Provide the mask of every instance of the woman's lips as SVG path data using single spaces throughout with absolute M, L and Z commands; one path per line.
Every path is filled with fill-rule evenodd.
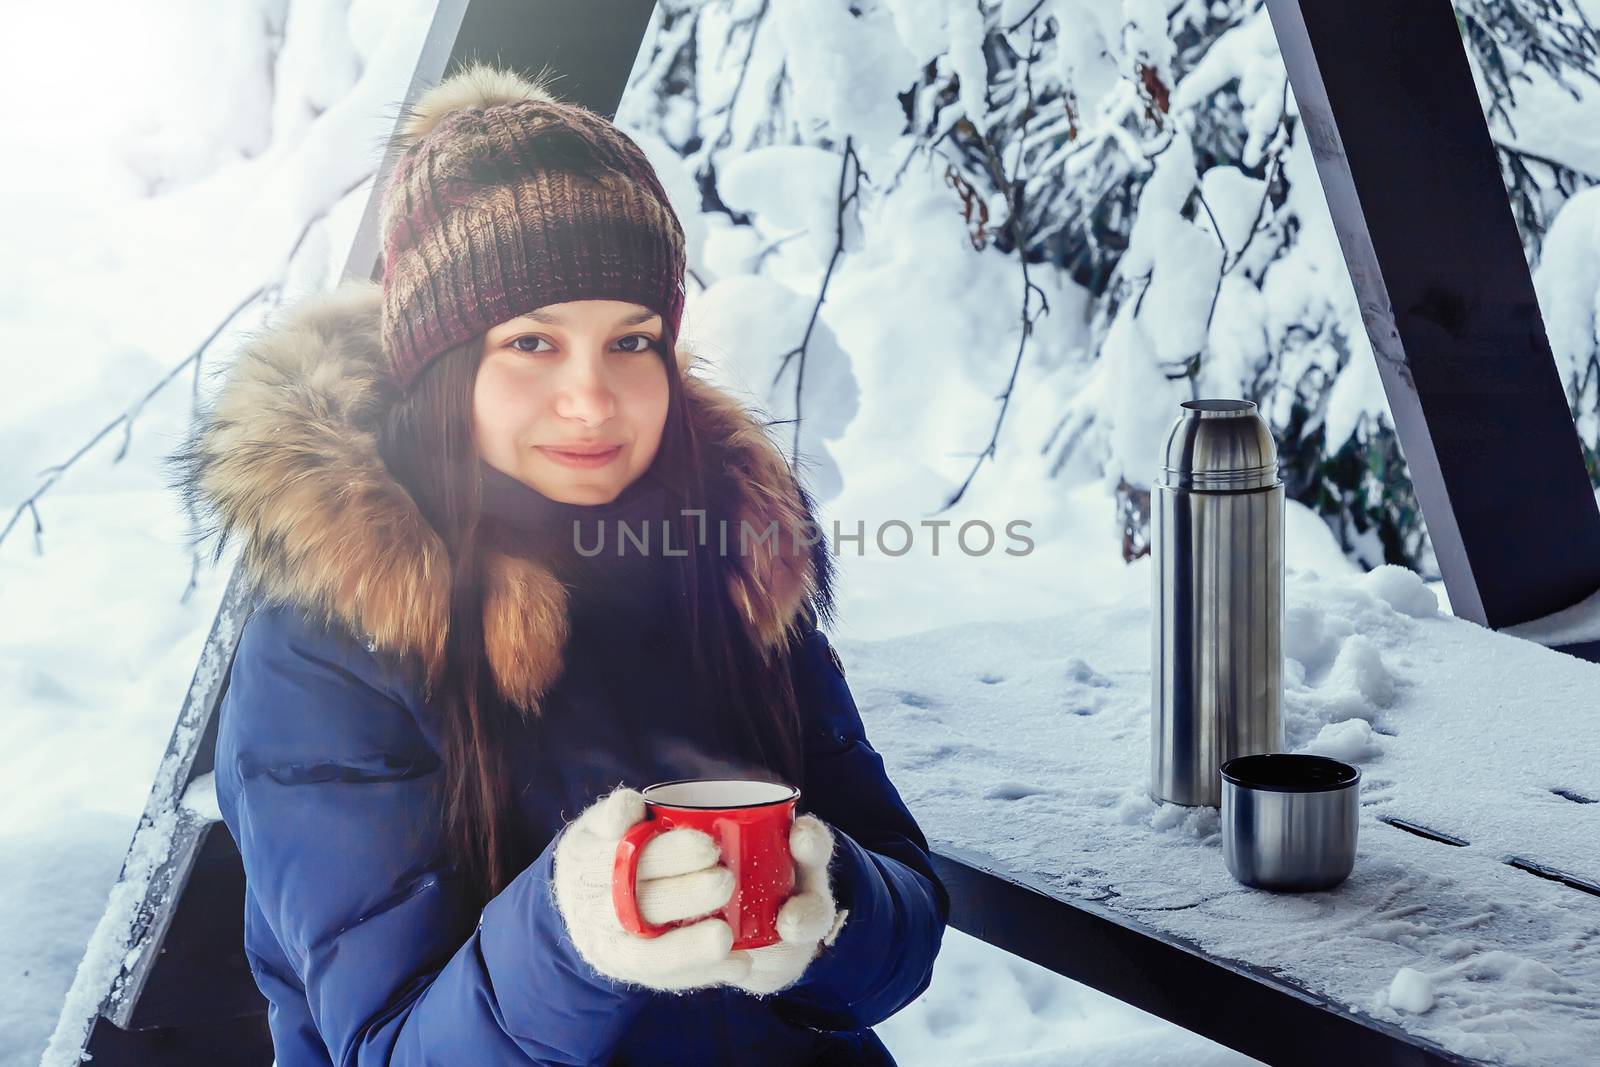
M 565 450 L 546 446 L 537 446 L 542 453 L 554 461 L 568 466 L 585 467 L 598 467 L 609 463 L 619 455 L 621 446 L 617 445 L 603 451 L 582 452 Z

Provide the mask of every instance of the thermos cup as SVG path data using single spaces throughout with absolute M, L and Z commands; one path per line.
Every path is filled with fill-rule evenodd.
M 1224 859 L 1231 876 L 1246 886 L 1275 891 L 1323 890 L 1338 885 L 1352 872 L 1357 855 L 1360 769 L 1351 764 L 1314 754 L 1267 753 L 1244 756 L 1227 761 L 1221 768 L 1222 788 L 1221 819 Z
M 1161 470 L 1151 494 L 1152 610 L 1152 759 L 1150 795 L 1158 801 L 1221 807 L 1221 764 L 1234 757 L 1282 750 L 1282 643 L 1285 499 L 1272 433 L 1252 402 L 1224 399 L 1185 401 L 1165 445 Z

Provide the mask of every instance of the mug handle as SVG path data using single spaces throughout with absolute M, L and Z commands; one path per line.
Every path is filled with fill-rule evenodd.
M 657 937 L 675 927 L 678 923 L 652 924 L 644 919 L 639 909 L 636 894 L 636 880 L 639 862 L 645 843 L 670 827 L 661 819 L 645 819 L 629 828 L 619 842 L 613 869 L 612 892 L 615 910 L 622 927 L 630 933 L 649 938 Z

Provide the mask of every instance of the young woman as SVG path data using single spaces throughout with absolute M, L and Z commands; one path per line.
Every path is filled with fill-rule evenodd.
M 810 498 L 756 421 L 734 400 L 692 374 L 679 340 L 685 258 L 681 226 L 642 151 L 612 124 L 509 72 L 473 65 L 430 91 L 404 116 L 383 198 L 384 277 L 309 298 L 243 347 L 221 394 L 174 457 L 178 483 L 224 542 L 236 535 L 258 599 L 240 637 L 220 715 L 215 764 L 218 799 L 247 871 L 246 956 L 267 999 L 278 1067 L 530 1064 L 892 1064 L 872 1029 L 927 988 L 950 902 L 928 859 L 926 840 L 870 747 L 840 664 L 818 624 L 832 621 L 831 561 L 814 531 Z M 608 893 L 617 840 L 645 815 L 640 786 L 700 776 L 769 779 L 802 788 L 790 845 L 798 880 L 780 915 L 780 944 L 737 952 L 718 910 L 733 887 L 714 840 L 694 830 L 672 830 L 647 845 L 635 888 L 645 920 L 682 923 L 654 940 L 623 930 Z

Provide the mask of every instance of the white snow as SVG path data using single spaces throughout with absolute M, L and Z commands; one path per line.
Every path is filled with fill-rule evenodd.
M 1592 78 L 1570 73 L 1562 86 L 1537 64 L 1523 64 L 1512 79 L 1517 104 L 1511 111 L 1511 123 L 1496 115 L 1492 128 L 1497 141 L 1551 159 L 1587 175 L 1600 175 L 1600 132 L 1592 118 L 1596 93 L 1600 88 Z M 1567 6 L 1576 15 L 1587 20 L 1591 25 L 1600 24 L 1600 4 L 1592 0 L 1578 0 Z M 1482 104 L 1488 90 L 1474 61 L 1473 72 Z M 1476 59 L 1469 49 L 1468 57 Z
M 1600 640 L 1600 589 L 1577 604 L 1540 618 L 1501 628 L 1503 632 L 1549 646 L 1556 646 Z
M 120 878 L 112 886 L 92 932 L 88 936 L 74 978 L 59 1007 L 59 1016 L 40 1062 L 42 1067 L 74 1067 L 87 1032 L 86 1025 L 103 1005 L 108 1011 L 117 1006 L 121 989 L 113 983 L 123 969 L 131 966 L 138 958 L 137 946 L 130 946 L 127 934 L 147 893 L 152 877 L 168 857 L 179 816 L 168 810 L 152 821 L 142 821 L 128 846 Z M 36 1026 L 39 1020 L 29 1020 Z
M 1376 734 L 1367 720 L 1358 717 L 1325 724 L 1313 739 L 1300 750 L 1355 764 L 1360 764 L 1381 755 L 1383 751 L 1382 735 Z
M 814 271 L 826 268 L 836 243 L 837 196 L 841 165 L 838 155 L 805 145 L 783 145 L 760 148 L 734 158 L 722 173 L 718 188 L 730 209 L 751 215 L 759 234 L 775 242 L 795 235 L 804 236 L 813 258 L 806 269 Z M 859 243 L 859 226 L 847 226 L 845 250 L 852 251 Z M 854 223 L 856 212 L 850 211 L 846 222 Z
M 1383 565 L 1366 573 L 1359 583 L 1363 589 L 1386 602 L 1394 609 L 1408 615 L 1419 618 L 1431 618 L 1438 612 L 1438 599 L 1418 578 L 1414 572 L 1395 565 Z
M 953 928 L 946 933 L 929 991 L 914 1004 L 875 1028 L 902 1067 L 1195 1067 L 1256 1067 L 1258 1061 L 1173 1026 L 1092 989 L 1065 980 L 1049 970 L 997 950 Z
M 1428 1011 L 1435 1002 L 1431 976 L 1410 967 L 1400 967 L 1392 981 L 1388 993 L 1388 1004 L 1396 1010 L 1414 1014 Z
M 214 772 L 207 772 L 195 777 L 187 787 L 180 801 L 181 806 L 210 821 L 221 820 L 221 814 L 216 794 Z
M 1261 210 L 1266 183 L 1260 179 L 1245 175 L 1236 165 L 1211 166 L 1201 177 L 1201 186 L 1208 212 L 1200 216 L 1203 227 L 1209 230 L 1211 217 L 1215 217 L 1221 236 L 1231 253 L 1236 254 L 1248 241 Z

